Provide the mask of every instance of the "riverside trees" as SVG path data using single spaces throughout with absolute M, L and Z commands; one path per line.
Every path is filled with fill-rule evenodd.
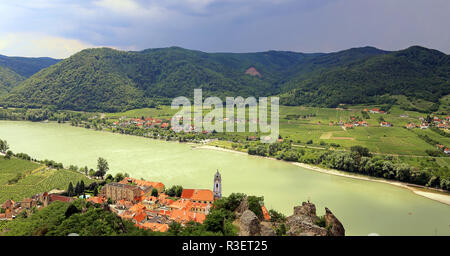
M 7 154 L 5 153 L 9 150 L 9 146 L 6 140 L 1 140 L 0 138 L 0 152 L 4 154 Z

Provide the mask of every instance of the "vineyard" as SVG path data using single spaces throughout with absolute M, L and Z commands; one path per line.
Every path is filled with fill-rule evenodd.
M 70 182 L 75 183 L 83 180 L 86 185 L 90 184 L 92 180 L 80 173 L 73 171 L 63 169 L 59 170 L 53 169 L 49 169 L 45 166 L 40 164 L 20 159 L 14 158 L 7 160 L 0 156 L 0 203 L 1 203 L 8 199 L 12 199 L 16 201 L 20 201 L 24 198 L 29 197 L 35 194 L 40 193 L 54 189 L 66 189 Z M 15 184 L 8 184 L 9 181 L 19 175 L 22 177 Z

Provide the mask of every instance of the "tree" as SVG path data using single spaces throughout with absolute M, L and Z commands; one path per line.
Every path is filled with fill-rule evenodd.
M 107 160 L 101 157 L 99 157 L 97 163 L 97 171 L 95 175 L 95 176 L 103 178 L 108 170 L 109 170 L 109 166 Z
M 182 230 L 183 229 L 180 223 L 174 221 L 169 224 L 169 228 L 168 233 L 172 235 L 177 236 Z
M 124 179 L 124 175 L 121 173 L 117 173 L 114 178 L 115 183 L 116 182 L 119 182 Z
M 249 211 L 250 210 L 253 211 L 258 217 L 259 219 L 263 219 L 263 215 L 261 207 L 261 203 L 264 201 L 264 197 L 250 196 L 247 197 Z
M 172 197 L 180 197 L 182 193 L 183 189 L 183 187 L 179 185 L 174 185 L 166 191 L 166 194 Z
M 370 157 L 371 155 L 368 149 L 368 148 L 357 145 L 356 146 L 352 146 L 350 149 L 351 151 L 356 153 L 360 155 L 361 156 Z
M 155 188 L 153 188 L 151 194 L 151 196 L 158 197 L 158 190 Z
M 79 213 L 80 212 L 78 208 L 73 204 L 71 204 L 67 209 L 65 213 L 65 217 L 68 218 L 72 215 L 76 213 Z
M 80 194 L 83 194 L 84 196 L 85 190 L 85 184 L 83 180 L 81 180 L 80 183 Z
M 71 197 L 73 196 L 75 191 L 74 190 L 72 182 L 70 182 L 68 186 L 67 193 L 68 196 Z
M 80 184 L 81 183 L 77 182 L 75 187 L 74 192 L 75 195 L 79 195 L 80 193 Z
M 10 150 L 9 150 L 6 152 L 5 159 L 9 159 L 13 156 L 13 152 Z
M 276 232 L 277 236 L 284 236 L 286 234 L 287 230 L 287 229 L 284 223 L 283 223 L 279 225 L 275 232 Z
M 86 176 L 87 174 L 88 176 L 89 170 L 87 166 L 86 165 L 83 170 Z
M 9 149 L 9 146 L 6 140 L 0 140 L 0 152 L 5 154 Z
M 228 211 L 224 209 L 213 209 L 207 216 L 204 222 L 207 231 L 216 232 L 220 232 L 224 235 L 232 235 L 232 230 L 229 226 L 234 218 L 233 212 Z

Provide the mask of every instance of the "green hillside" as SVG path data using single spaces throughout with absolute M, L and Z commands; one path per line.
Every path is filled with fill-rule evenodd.
M 0 203 L 2 203 L 8 199 L 12 199 L 18 201 L 36 194 L 56 189 L 66 189 L 70 182 L 75 183 L 83 180 L 85 184 L 89 184 L 93 181 L 84 175 L 78 172 L 64 169 L 51 169 L 42 164 L 13 157 L 10 159 L 6 159 L 2 156 L 0 156 Z
M 0 100 L 0 105 L 19 107 L 37 107 L 52 105 L 60 109 L 113 112 L 170 103 L 171 99 L 178 96 L 192 97 L 194 88 L 202 88 L 205 96 L 217 96 L 223 98 L 227 96 L 260 96 L 281 95 L 281 103 L 288 105 L 304 105 L 328 107 L 334 107 L 340 104 L 392 104 L 406 97 L 406 102 L 428 102 L 420 107 L 425 111 L 442 109 L 439 104 L 441 98 L 449 94 L 450 60 L 449 56 L 440 52 L 420 47 L 412 47 L 402 51 L 388 52 L 371 47 L 355 48 L 339 52 L 326 54 L 320 53 L 314 54 L 274 51 L 255 53 L 207 53 L 174 47 L 131 52 L 119 51 L 107 48 L 87 49 L 37 73 L 12 90 L 9 96 Z M 415 105 L 403 104 L 405 108 L 414 109 Z
M 6 67 L 0 66 L 0 95 L 5 94 L 10 91 L 11 88 L 16 85 L 20 82 L 26 79 L 23 77 Z
M 46 57 L 38 58 L 15 57 L 11 57 L 0 55 L 0 66 L 6 67 L 10 69 L 21 76 L 25 77 L 29 77 L 41 70 L 59 62 L 61 60 Z
M 380 103 L 393 103 L 394 98 L 385 96 L 398 95 L 404 95 L 411 101 L 419 99 L 431 102 L 438 103 L 440 99 L 450 93 L 450 56 L 440 52 L 420 47 L 412 47 L 402 51 L 379 54 L 366 58 L 362 58 L 329 68 L 318 69 L 298 78 L 294 78 L 283 86 L 285 92 L 282 96 L 282 102 L 288 105 L 309 105 L 335 107 L 339 104 Z M 322 56 L 328 58 L 330 56 Z M 433 110 L 437 110 L 437 106 Z
M 49 58 L 33 58 L 13 57 L 9 57 L 0 55 L 0 96 L 5 94 L 9 92 L 12 88 L 16 86 L 27 78 L 31 76 L 44 68 L 48 67 L 60 61 L 55 59 Z
M 14 106 L 31 106 L 54 105 L 61 109 L 68 109 L 94 111 L 115 111 L 150 106 L 157 100 L 168 99 L 179 96 L 192 96 L 194 88 L 202 88 L 205 95 L 212 95 L 222 97 L 231 95 L 254 96 L 272 95 L 278 92 L 279 87 L 275 84 L 280 80 L 283 68 L 287 69 L 290 64 L 304 58 L 303 54 L 284 52 L 271 52 L 256 54 L 210 54 L 174 47 L 170 48 L 145 50 L 141 52 L 127 52 L 114 50 L 106 48 L 84 50 L 36 74 L 16 88 L 8 99 L 8 103 Z M 261 76 L 252 76 L 244 73 L 249 67 L 254 67 L 260 72 Z

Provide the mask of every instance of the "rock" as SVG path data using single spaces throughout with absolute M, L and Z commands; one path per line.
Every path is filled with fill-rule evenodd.
M 316 209 L 315 205 L 309 202 L 303 202 L 301 206 L 295 206 L 293 215 L 287 217 L 285 223 L 277 223 L 280 224 L 284 224 L 287 230 L 286 234 L 290 236 L 345 236 L 345 230 L 342 224 L 327 207 L 325 209 L 326 213 L 324 217 L 325 221 L 325 227 L 318 226 L 318 222 L 319 218 L 316 214 Z M 235 212 L 238 217 L 236 221 L 239 225 L 240 230 L 239 235 L 242 236 L 277 236 L 273 226 L 273 223 L 265 221 L 260 222 L 256 214 L 249 210 L 247 198 L 244 198 Z
M 315 225 L 313 221 L 313 218 L 309 216 L 293 215 L 287 218 L 286 226 L 288 230 L 286 235 L 293 236 L 326 236 L 328 232 L 325 228 Z
M 260 222 L 257 216 L 251 211 L 250 210 L 245 210 L 240 218 L 240 230 L 239 235 L 242 236 L 257 236 L 261 235 L 261 231 Z
M 329 227 L 329 235 L 334 236 L 345 236 L 345 230 L 342 224 L 334 215 L 328 208 L 325 208 L 326 213 L 325 214 L 325 219 L 326 227 Z
M 304 202 L 303 201 L 302 206 L 298 206 L 294 207 L 294 215 L 298 215 L 307 216 L 315 219 L 318 218 L 316 214 L 316 208 L 314 204 L 309 202 Z
M 328 232 L 325 228 L 317 226 L 315 223 L 319 219 L 316 213 L 316 208 L 314 204 L 309 202 L 303 202 L 301 206 L 294 207 L 294 215 L 287 217 L 286 223 L 287 231 L 287 235 L 294 236 L 326 236 Z
M 261 232 L 261 236 L 276 236 L 276 234 L 273 228 L 271 223 L 267 222 L 261 222 L 260 226 Z
M 257 76 L 261 77 L 261 75 L 256 68 L 252 67 L 248 68 L 245 72 L 245 74 L 253 76 Z
M 241 202 L 239 206 L 236 208 L 235 213 L 237 218 L 240 218 L 245 211 L 250 209 L 248 207 L 248 202 L 247 197 L 244 197 Z

